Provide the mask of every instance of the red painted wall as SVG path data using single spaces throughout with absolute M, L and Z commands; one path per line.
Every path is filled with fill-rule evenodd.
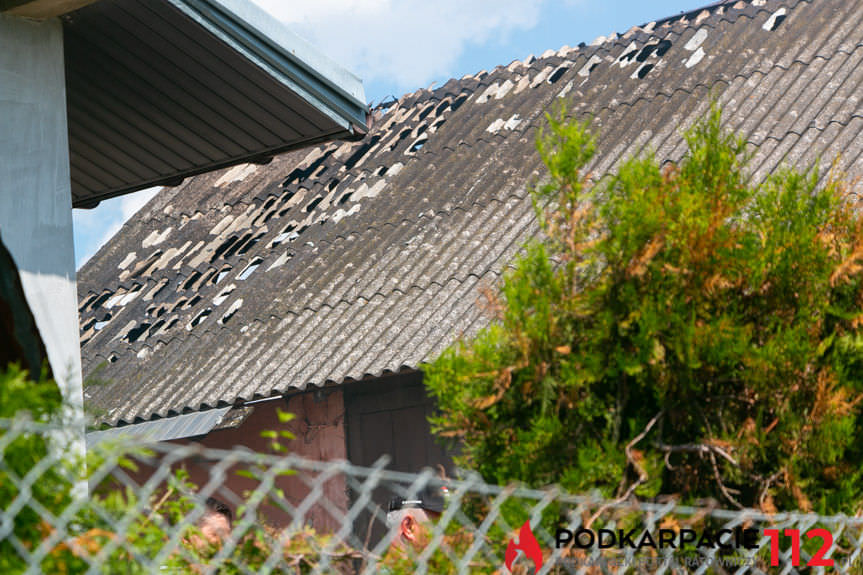
M 337 387 L 292 395 L 287 402 L 281 399 L 255 404 L 253 413 L 237 428 L 214 431 L 200 439 L 179 441 L 175 443 L 196 443 L 208 448 L 227 449 L 243 446 L 257 452 L 269 452 L 269 440 L 261 437 L 261 431 L 287 429 L 296 435 L 296 439 L 284 442 L 290 452 L 312 459 L 325 461 L 347 459 L 344 427 L 345 413 L 342 390 Z M 344 478 L 339 476 L 328 479 L 323 485 L 323 494 L 337 511 L 334 516 L 320 505 L 314 505 L 304 517 L 303 524 L 310 524 L 320 531 L 334 531 L 342 526 L 341 514 L 347 510 L 348 500 Z M 293 506 L 299 506 L 309 493 L 312 486 L 318 483 L 316 477 L 305 475 L 306 482 L 298 476 L 277 478 L 275 486 L 284 492 L 286 500 Z M 223 484 L 223 489 L 213 495 L 235 509 L 244 492 L 256 487 L 257 481 L 230 472 Z M 210 470 L 215 463 L 198 458 L 184 462 L 193 482 L 202 487 L 210 478 Z M 287 527 L 294 517 L 280 508 L 265 505 L 263 512 L 266 522 L 276 528 Z M 295 414 L 295 419 L 287 424 L 280 424 L 277 413 L 278 408 Z M 139 482 L 145 481 L 153 469 L 143 467 L 135 478 Z

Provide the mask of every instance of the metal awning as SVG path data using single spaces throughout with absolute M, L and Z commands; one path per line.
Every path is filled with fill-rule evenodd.
M 175 185 L 185 177 L 241 162 L 265 162 L 276 153 L 327 140 L 360 137 L 366 132 L 367 107 L 361 80 L 327 59 L 249 0 L 101 0 L 63 15 L 73 206 L 94 207 L 100 200 L 156 185 Z
M 99 431 L 90 432 L 86 434 L 86 443 L 88 449 L 97 444 L 107 440 L 118 440 L 125 437 L 138 443 L 148 443 L 199 436 L 207 434 L 220 424 L 225 416 L 232 408 L 226 407 L 187 414 Z

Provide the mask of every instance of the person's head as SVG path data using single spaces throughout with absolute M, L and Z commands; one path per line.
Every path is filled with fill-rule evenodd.
M 397 497 L 390 501 L 387 516 L 387 524 L 393 532 L 392 546 L 400 548 L 406 548 L 410 547 L 416 550 L 421 550 L 427 545 L 431 523 L 439 518 L 443 510 L 444 501 L 440 491 L 429 488 L 414 498 L 407 498 Z
M 218 544 L 226 540 L 230 535 L 232 527 L 232 512 L 225 503 L 211 497 L 206 500 L 205 504 L 206 508 L 204 513 L 199 520 L 197 525 L 205 539 L 211 544 Z

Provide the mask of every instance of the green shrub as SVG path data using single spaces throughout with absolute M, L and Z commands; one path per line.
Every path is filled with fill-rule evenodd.
M 488 482 L 505 483 L 516 480 L 535 486 L 557 483 L 572 491 L 598 490 L 606 497 L 678 495 L 690 501 L 711 496 L 727 504 L 825 512 L 856 512 L 862 497 L 860 400 L 863 389 L 863 224 L 844 182 L 833 176 L 819 186 L 816 167 L 806 172 L 783 169 L 759 185 L 749 181 L 744 141 L 722 130 L 717 108 L 685 134 L 689 152 L 679 164 L 661 167 L 652 155 L 626 160 L 617 172 L 593 185 L 583 170 L 595 153 L 595 142 L 586 125 L 552 117 L 537 144 L 549 178 L 531 192 L 543 237 L 528 244 L 492 300 L 496 321 L 471 341 L 461 341 L 425 367 L 426 381 L 442 412 L 431 421 L 438 434 L 462 439 L 461 464 L 478 470 Z

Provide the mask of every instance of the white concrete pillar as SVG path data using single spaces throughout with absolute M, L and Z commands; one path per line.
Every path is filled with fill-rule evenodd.
M 79 413 L 82 405 L 81 363 L 78 330 L 76 283 L 73 237 L 68 135 L 66 109 L 62 27 L 59 20 L 35 21 L 0 14 L 0 237 L 11 253 L 19 269 L 24 291 L 46 347 L 51 367 L 69 405 Z

